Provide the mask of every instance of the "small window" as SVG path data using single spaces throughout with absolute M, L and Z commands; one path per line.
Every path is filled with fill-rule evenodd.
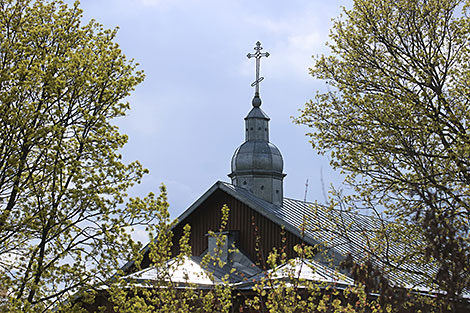
M 263 190 L 264 190 L 264 186 L 261 186 L 260 189 Z

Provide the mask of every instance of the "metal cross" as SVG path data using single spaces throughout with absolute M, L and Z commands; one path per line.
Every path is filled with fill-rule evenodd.
M 259 96 L 259 83 L 265 78 L 259 76 L 260 68 L 260 61 L 261 57 L 269 57 L 270 54 L 268 52 L 262 53 L 261 52 L 262 49 L 261 44 L 258 40 L 255 47 L 254 46 L 255 53 L 248 53 L 247 56 L 250 60 L 253 56 L 256 60 L 256 80 L 250 85 L 255 88 L 255 96 Z

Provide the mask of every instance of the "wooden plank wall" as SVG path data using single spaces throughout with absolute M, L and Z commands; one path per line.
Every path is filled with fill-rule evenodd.
M 202 254 L 207 248 L 207 237 L 205 236 L 209 230 L 218 231 L 220 227 L 221 213 L 221 209 L 224 204 L 227 204 L 230 210 L 229 222 L 226 230 L 233 231 L 239 231 L 239 241 L 237 245 L 239 249 L 257 263 L 261 262 L 260 258 L 264 260 L 273 247 L 282 248 L 282 242 L 281 227 L 260 214 L 241 202 L 220 190 L 217 190 L 188 217 L 174 229 L 174 253 L 177 253 L 178 241 L 182 234 L 182 227 L 188 223 L 191 227 L 191 236 L 190 243 L 192 247 L 192 254 L 198 256 Z M 293 250 L 293 246 L 297 244 L 302 243 L 302 239 L 291 233 L 285 231 L 286 245 L 286 252 L 289 258 L 295 257 Z M 260 253 L 256 253 L 256 237 L 259 236 L 259 248 Z

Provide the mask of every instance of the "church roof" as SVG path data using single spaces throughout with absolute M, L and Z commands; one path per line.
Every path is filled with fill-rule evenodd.
M 303 237 L 306 242 L 313 245 L 321 244 L 328 242 L 329 249 L 338 256 L 345 256 L 349 253 L 356 255 L 362 251 L 361 244 L 363 241 L 361 234 L 364 230 L 371 231 L 380 227 L 380 220 L 373 217 L 352 212 L 333 210 L 329 211 L 325 208 L 320 210 L 320 205 L 313 203 L 288 198 L 284 198 L 282 206 L 278 206 L 268 202 L 258 197 L 244 188 L 238 187 L 226 182 L 218 181 L 177 219 L 182 221 L 190 214 L 206 199 L 216 190 L 220 189 L 240 201 L 246 204 L 262 215 L 266 217 L 277 224 L 284 226 L 286 230 Z M 348 240 L 339 237 L 332 227 L 338 220 L 350 226 L 349 233 L 352 237 Z M 302 225 L 305 231 L 302 235 Z M 318 225 L 322 226 L 320 230 Z
M 256 196 L 247 190 L 219 180 L 212 186 L 182 214 L 178 218 L 179 223 L 184 223 L 185 219 L 216 191 L 221 190 L 236 199 L 247 205 L 276 224 L 281 225 L 288 231 L 302 238 L 307 244 L 322 246 L 327 257 L 322 257 L 315 260 L 326 266 L 336 266 L 350 254 L 357 260 L 362 260 L 366 255 L 367 240 L 375 236 L 382 227 L 382 223 L 390 223 L 378 218 L 353 212 L 327 208 L 318 204 L 284 197 L 283 206 L 278 206 L 268 202 Z M 392 285 L 410 288 L 424 292 L 432 291 L 425 286 L 424 276 L 419 275 L 419 272 L 431 272 L 435 270 L 432 265 L 423 266 L 400 264 L 401 268 L 408 272 L 404 274 L 392 272 L 388 277 Z M 405 254 L 406 249 L 411 249 L 408 245 L 398 242 L 392 242 L 387 248 L 387 254 L 396 255 Z M 383 264 L 381 259 L 382 255 L 372 256 L 372 260 L 377 267 L 382 268 Z M 129 269 L 133 265 L 129 263 L 124 266 L 123 270 Z M 469 293 L 464 297 L 470 297 Z M 144 251 L 149 248 L 145 246 Z
M 171 282 L 180 286 L 185 286 L 189 284 L 197 284 L 200 286 L 210 286 L 222 283 L 222 281 L 208 269 L 202 266 L 200 258 L 196 257 L 184 257 L 179 263 L 176 259 L 172 259 L 166 262 L 164 268 L 159 268 L 151 266 L 135 273 L 125 276 L 124 279 L 131 281 L 135 283 L 139 283 L 143 286 L 152 286 L 154 281 L 165 280 L 171 280 Z
M 350 254 L 357 260 L 362 260 L 366 255 L 367 241 L 374 237 L 382 227 L 382 223 L 389 223 L 378 218 L 350 211 L 332 210 L 318 204 L 289 198 L 284 198 L 282 206 L 277 206 L 258 197 L 247 190 L 219 180 L 177 219 L 181 222 L 215 191 L 220 189 L 253 209 L 277 224 L 283 226 L 285 230 L 300 236 L 309 244 L 324 247 L 327 257 L 323 257 L 322 264 L 332 263 L 336 266 Z M 401 268 L 409 272 L 405 274 L 391 273 L 389 280 L 394 285 L 430 291 L 423 286 L 425 278 L 417 273 L 421 271 L 429 272 L 434 270 L 432 266 L 417 269 L 416 265 L 399 264 Z M 387 253 L 398 256 L 405 253 L 408 247 L 405 243 L 394 242 L 388 246 Z M 381 254 L 371 258 L 377 267 L 382 267 Z
M 256 283 L 263 279 L 289 280 L 293 277 L 305 281 L 313 281 L 317 283 L 333 284 L 338 288 L 354 285 L 354 280 L 339 272 L 334 269 L 314 260 L 308 260 L 297 258 L 288 263 L 280 265 L 274 269 L 271 269 L 265 272 L 262 272 L 246 280 L 242 281 L 235 285 L 237 289 L 244 290 L 251 290 Z

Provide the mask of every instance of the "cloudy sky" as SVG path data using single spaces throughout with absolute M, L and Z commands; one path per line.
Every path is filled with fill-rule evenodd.
M 129 99 L 131 110 L 128 115 L 117 122 L 122 132 L 129 135 L 129 142 L 122 153 L 126 161 L 139 160 L 150 172 L 141 184 L 130 191 L 130 196 L 143 196 L 150 191 L 157 192 L 160 184 L 164 183 L 168 187 L 171 217 L 176 217 L 181 213 L 218 180 L 229 181 L 230 161 L 234 151 L 244 140 L 244 118 L 250 109 L 254 90 L 250 85 L 254 79 L 254 60 L 247 59 L 246 54 L 252 52 L 257 39 L 272 56 L 261 61 L 261 75 L 265 77 L 260 88 L 263 103 L 262 108 L 270 117 L 270 140 L 282 151 L 285 166 L 284 195 L 291 198 L 304 199 L 306 178 L 309 182 L 307 200 L 325 202 L 325 193 L 331 183 L 339 185 L 342 177 L 330 169 L 328 158 L 317 155 L 305 136 L 307 128 L 293 124 L 291 116 L 297 116 L 300 108 L 319 91 L 326 90 L 324 82 L 315 80 L 307 72 L 313 64 L 312 55 L 329 53 L 325 46 L 332 23 L 331 19 L 339 16 L 342 6 L 351 8 L 352 0 L 295 0 L 285 1 L 251 0 L 82 0 L 81 6 L 84 11 L 84 23 L 93 17 L 107 28 L 119 27 L 117 41 L 126 55 L 136 60 L 145 72 L 146 78 Z

